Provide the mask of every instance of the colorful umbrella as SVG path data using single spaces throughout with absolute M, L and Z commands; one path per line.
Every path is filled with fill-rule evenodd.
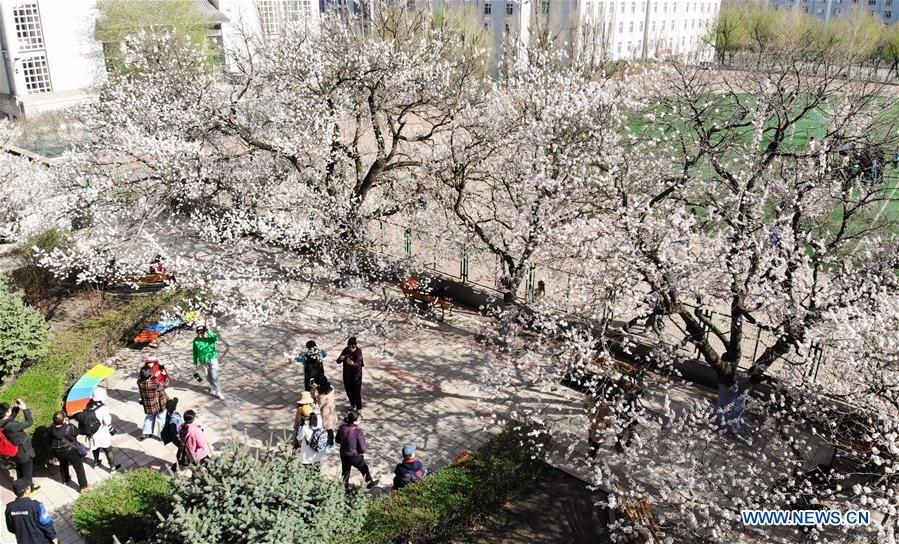
M 70 416 L 77 414 L 85 409 L 91 398 L 92 393 L 100 383 L 114 373 L 116 369 L 103 365 L 97 365 L 80 378 L 71 388 L 66 397 L 65 408 L 65 412 Z

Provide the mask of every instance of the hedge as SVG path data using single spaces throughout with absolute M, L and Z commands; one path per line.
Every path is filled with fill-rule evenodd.
M 0 401 L 12 404 L 18 398 L 23 399 L 31 410 L 34 419 L 33 442 L 37 454 L 36 463 L 43 464 L 53 457 L 49 447 L 51 422 L 53 413 L 61 408 L 67 388 L 90 368 L 108 359 L 129 340 L 143 326 L 156 319 L 161 309 L 170 307 L 183 298 L 182 292 L 164 292 L 151 295 L 137 297 L 121 308 L 81 322 L 66 330 L 55 334 L 47 355 L 12 382 L 8 388 L 0 393 Z
M 122 543 L 131 538 L 139 540 L 148 536 L 148 530 L 155 526 L 157 511 L 167 511 L 172 499 L 172 494 L 169 478 L 157 471 L 146 467 L 114 475 L 81 494 L 72 506 L 72 518 L 79 531 L 89 544 L 112 544 L 117 537 Z
M 503 432 L 489 441 L 479 450 L 453 465 L 445 467 L 429 478 L 371 501 L 363 531 L 352 541 L 356 543 L 418 543 L 446 541 L 470 528 L 476 520 L 488 516 L 532 486 L 546 470 L 544 459 L 550 442 L 548 434 L 540 427 L 533 424 L 514 423 L 506 427 Z

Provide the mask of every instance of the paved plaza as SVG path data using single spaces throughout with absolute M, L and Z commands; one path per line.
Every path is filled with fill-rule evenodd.
M 445 465 L 465 450 L 474 450 L 502 428 L 493 419 L 509 415 L 512 409 L 549 401 L 560 407 L 569 405 L 571 417 L 580 413 L 581 397 L 565 388 L 539 393 L 515 389 L 503 398 L 483 399 L 479 392 L 487 357 L 495 357 L 474 342 L 474 333 L 484 326 L 483 318 L 468 313 L 455 313 L 443 323 L 407 317 L 403 312 L 385 311 L 375 293 L 361 289 L 346 293 L 322 293 L 307 300 L 300 314 L 273 327 L 245 329 L 223 325 L 219 328 L 224 402 L 208 395 L 206 382 L 199 384 L 192 378 L 191 331 L 187 330 L 165 337 L 158 349 L 122 350 L 107 363 L 119 370 L 108 380 L 110 408 L 118 434 L 112 440 L 119 461 L 126 470 L 146 466 L 162 470 L 175 461 L 175 447 L 153 439 L 138 441 L 144 416 L 136 385 L 137 372 L 145 355 L 156 352 L 173 375 L 168 395 L 179 398 L 179 411 L 195 409 L 214 448 L 221 448 L 228 440 L 239 440 L 260 449 L 291 434 L 296 400 L 303 388 L 303 367 L 292 360 L 306 340 L 313 338 L 327 351 L 326 371 L 335 387 L 338 411 L 348 409 L 340 368 L 334 361 L 351 333 L 357 336 L 365 358 L 363 429 L 367 435 L 371 453 L 365 456 L 382 490 L 391 488 L 393 467 L 401 458 L 400 450 L 407 441 L 417 443 L 419 456 L 430 469 Z M 36 482 L 42 486 L 35 496 L 53 511 L 61 544 L 81 542 L 67 512 L 78 495 L 75 485 L 65 486 L 59 483 L 56 465 L 37 473 Z M 324 472 L 337 476 L 341 467 L 336 449 L 323 460 Z M 108 470 L 86 468 L 91 485 L 108 477 Z M 3 474 L 2 502 L 11 500 L 9 475 Z M 351 482 L 361 483 L 361 476 L 354 470 Z M 5 532 L 0 541 L 11 541 Z
M 136 385 L 137 373 L 145 356 L 154 352 L 168 366 L 172 380 L 167 395 L 179 398 L 179 412 L 194 408 L 215 450 L 233 439 L 259 449 L 290 438 L 296 401 L 303 387 L 303 370 L 294 358 L 308 339 L 313 339 L 328 352 L 324 367 L 336 390 L 337 409 L 343 413 L 348 407 L 336 358 L 349 336 L 356 335 L 365 357 L 362 427 L 367 435 L 371 453 L 365 455 L 382 492 L 391 489 L 393 468 L 401 458 L 400 450 L 406 442 L 414 442 L 425 465 L 432 469 L 446 465 L 464 451 L 476 449 L 500 429 L 506 419 L 534 413 L 550 427 L 555 447 L 547 462 L 588 483 L 593 481 L 592 466 L 586 459 L 586 426 L 581 394 L 546 379 L 554 362 L 549 353 L 523 360 L 488 350 L 475 341 L 475 336 L 490 326 L 485 318 L 469 312 L 455 311 L 442 323 L 418 316 L 397 292 L 361 288 L 338 291 L 328 287 L 303 300 L 300 311 L 275 326 L 255 328 L 219 326 L 224 402 L 207 394 L 208 384 L 194 381 L 191 354 L 192 330 L 184 330 L 165 336 L 157 348 L 123 349 L 106 363 L 119 369 L 108 381 L 110 410 L 118 433 L 113 440 L 118 462 L 126 469 L 149 467 L 166 472 L 175 459 L 175 447 L 153 439 L 138 441 L 144 416 Z M 39 471 L 35 480 L 43 487 L 35 494 L 54 514 L 62 543 L 81 543 L 68 512 L 78 494 L 74 484 L 65 486 L 58 482 L 58 468 Z M 667 399 L 678 410 L 701 398 L 712 405 L 712 394 L 691 385 L 651 386 L 640 403 L 659 416 Z M 739 456 L 749 464 L 762 452 L 772 461 L 777 456 L 763 439 Z M 324 473 L 339 477 L 339 457 L 335 449 L 322 462 Z M 735 460 L 713 443 L 709 463 L 731 463 Z M 109 476 L 106 468 L 86 468 L 91 485 Z M 3 502 L 11 500 L 11 476 L 0 475 Z M 664 426 L 654 424 L 638 429 L 643 436 L 665 434 Z M 500 392 L 487 385 L 502 373 Z M 361 484 L 361 476 L 354 470 L 351 481 Z M 3 542 L 12 537 L 2 532 Z

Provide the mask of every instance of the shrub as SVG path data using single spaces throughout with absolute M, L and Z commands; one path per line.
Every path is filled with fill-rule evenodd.
M 27 304 L 22 293 L 11 291 L 6 277 L 0 274 L 0 380 L 19 371 L 26 364 L 46 355 L 49 343 L 50 329 L 40 312 Z
M 194 468 L 190 475 L 178 475 L 173 480 L 173 510 L 155 529 L 155 543 L 209 544 L 231 542 L 294 544 L 340 542 L 358 532 L 364 519 L 366 503 L 365 494 L 349 495 L 340 481 L 322 475 L 318 466 L 302 466 L 291 451 L 252 453 L 242 446 L 230 444 L 223 453 Z
M 41 465 L 53 457 L 49 447 L 49 432 L 53 413 L 61 408 L 67 388 L 92 366 L 106 360 L 133 337 L 137 330 L 157 317 L 161 309 L 172 306 L 184 296 L 179 292 L 165 292 L 149 296 L 140 296 L 121 308 L 81 322 L 69 329 L 55 335 L 47 354 L 11 383 L 5 391 L 0 392 L 0 401 L 12 402 L 17 398 L 22 398 L 32 410 L 34 421 L 33 442 L 37 453 L 36 462 Z
M 18 267 L 12 274 L 14 284 L 23 291 L 29 304 L 46 311 L 49 307 L 49 302 L 51 298 L 67 285 L 71 286 L 69 279 L 61 280 L 55 277 L 52 272 L 40 266 L 35 255 L 35 248 L 48 253 L 58 248 L 63 250 L 72 244 L 72 237 L 68 231 L 57 228 L 52 228 L 31 235 L 12 252 L 18 263 Z
M 124 542 L 127 538 L 141 539 L 149 535 L 148 530 L 156 522 L 156 511 L 165 511 L 171 500 L 171 491 L 169 479 L 156 470 L 143 468 L 115 475 L 82 493 L 75 502 L 72 508 L 72 518 L 79 531 L 88 543 L 95 544 L 114 543 L 114 536 Z
M 445 541 L 467 529 L 478 519 L 489 515 L 530 487 L 542 474 L 546 467 L 543 461 L 549 445 L 549 437 L 541 428 L 533 424 L 510 424 L 500 434 L 489 441 L 477 452 L 470 455 L 456 464 L 443 468 L 434 475 L 413 485 L 407 486 L 371 503 L 363 530 L 351 541 L 361 543 L 426 542 Z

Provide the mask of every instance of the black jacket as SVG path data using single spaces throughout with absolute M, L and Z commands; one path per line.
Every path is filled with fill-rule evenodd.
M 26 462 L 30 459 L 34 458 L 35 454 L 31 441 L 25 429 L 33 425 L 32 416 L 30 410 L 26 408 L 23 412 L 25 421 L 21 422 L 15 420 L 15 414 L 8 419 L 0 420 L 0 428 L 3 429 L 8 440 L 19 447 L 18 452 L 14 459 L 18 462 Z
M 17 544 L 51 544 L 56 537 L 52 519 L 50 515 L 42 504 L 27 497 L 19 497 L 6 506 L 5 516 L 7 530 L 15 535 Z
M 77 428 L 71 424 L 66 423 L 61 425 L 52 427 L 51 432 L 51 448 L 54 452 L 63 453 L 73 448 L 77 442 L 78 432 Z

